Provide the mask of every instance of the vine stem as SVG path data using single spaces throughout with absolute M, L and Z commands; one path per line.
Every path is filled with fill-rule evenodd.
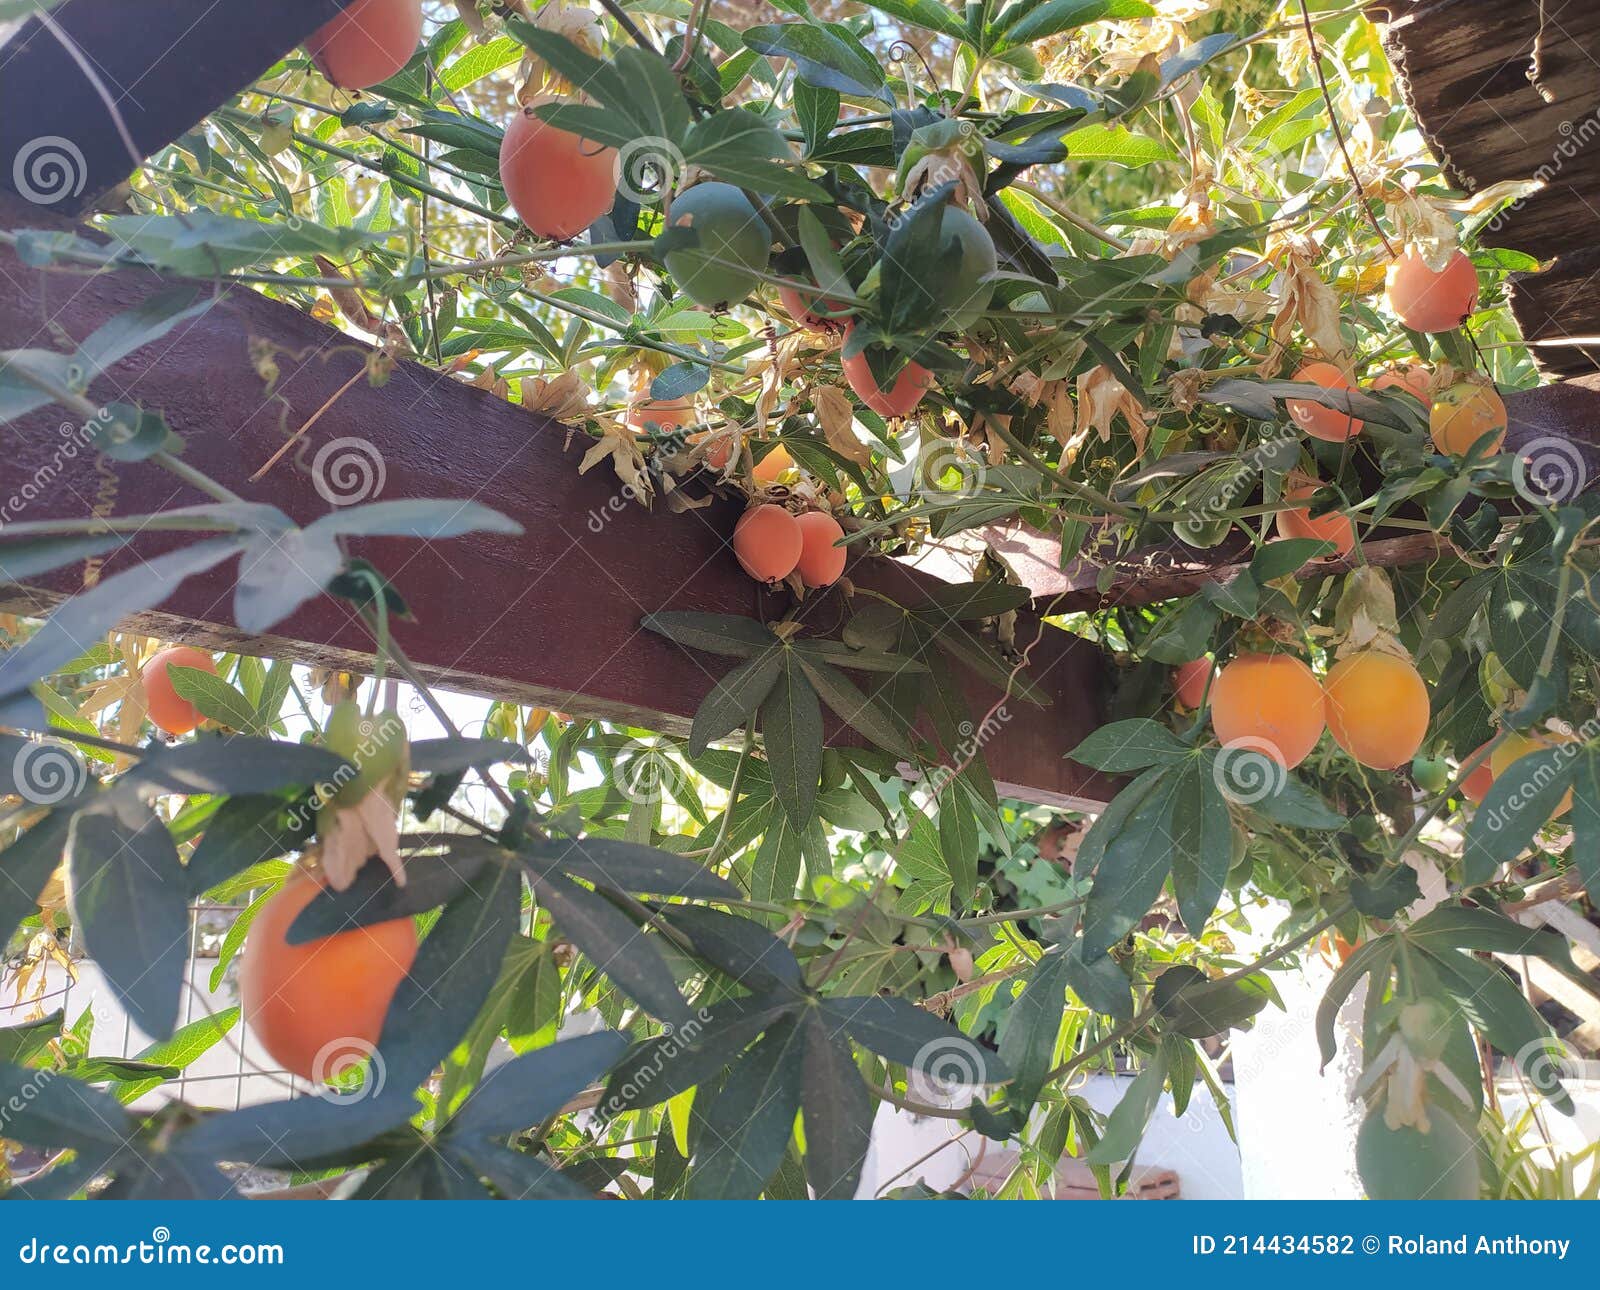
M 1391 260 L 1397 258 L 1396 251 L 1369 206 L 1366 193 L 1349 152 L 1343 128 L 1332 100 L 1321 62 L 1321 54 L 1310 13 L 1305 0 L 1297 0 L 1305 33 L 1310 49 L 1310 61 L 1319 85 L 1333 132 L 1343 158 L 1362 213 L 1384 246 Z
M 635 43 L 648 52 L 659 54 L 653 43 L 623 9 L 618 0 L 599 0 L 602 6 L 618 25 Z

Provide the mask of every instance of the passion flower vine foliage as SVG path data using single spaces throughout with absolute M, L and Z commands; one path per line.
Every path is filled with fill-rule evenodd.
M 0 582 L 72 589 L 43 620 L 0 617 L 0 918 L 24 995 L 73 938 L 153 1045 L 132 1060 L 90 1057 L 84 1019 L 52 1013 L 0 1032 L 0 1139 L 44 1153 L 10 1180 L 24 1196 L 234 1195 L 246 1168 L 311 1171 L 365 1197 L 853 1197 L 880 1102 L 960 1122 L 1021 1152 L 1001 1195 L 1045 1195 L 1063 1157 L 1085 1160 L 1114 1195 L 1161 1099 L 1225 1098 L 1218 1059 L 1314 955 L 1339 958 L 1316 1021 L 1325 1061 L 1336 1052 L 1339 1007 L 1367 982 L 1359 1171 L 1372 1196 L 1476 1196 L 1497 1186 L 1475 1144 L 1500 1134 L 1492 1091 L 1502 1057 L 1556 1110 L 1570 1110 L 1555 1033 L 1493 956 L 1538 957 L 1576 974 L 1566 939 L 1512 916 L 1524 889 L 1558 873 L 1578 892 L 1600 881 L 1600 636 L 1595 493 L 1507 448 L 1506 392 L 1537 379 L 1503 304 L 1505 275 L 1535 262 L 1473 239 L 1512 192 L 1454 193 L 1403 111 L 1374 26 L 1351 9 L 1191 0 L 776 1 L 777 21 L 740 25 L 743 6 L 361 0 L 144 165 L 79 231 L 12 220 L 0 238 L 28 266 L 153 269 L 172 284 L 91 334 L 0 353 L 0 423 L 54 406 L 98 458 L 111 500 L 68 522 L 0 501 Z M 436 698 L 389 629 L 430 609 L 403 597 L 404 555 L 381 568 L 349 548 L 371 536 L 442 543 L 470 581 L 475 534 L 515 535 L 489 480 L 451 480 L 479 501 L 330 497 L 302 425 L 258 472 L 309 470 L 327 512 L 306 525 L 192 465 L 161 408 L 104 398 L 107 372 L 218 305 L 221 289 L 264 291 L 373 344 L 359 379 L 378 386 L 406 359 L 560 422 L 632 505 L 687 524 L 730 513 L 726 554 L 751 576 L 748 615 L 643 608 L 638 626 L 717 678 L 686 735 L 489 701 Z M 1002 797 L 984 759 L 1016 711 L 1051 700 L 1026 674 L 1035 631 L 1094 641 L 1111 663 L 1106 721 L 1070 755 L 1117 786 L 1091 824 Z M 126 626 L 193 577 L 229 578 L 238 628 L 259 637 L 322 597 L 370 633 L 376 678 L 141 638 Z M 236 1008 L 181 1025 L 194 902 L 235 902 L 212 989 L 237 961 L 242 1028 L 315 1094 L 221 1111 L 175 1081 L 241 1021 Z M 994 534 L 1025 531 L 1110 607 L 1069 612 L 1023 585 Z M 907 605 L 855 579 L 864 563 L 937 552 L 966 575 Z M 1155 551 L 1211 571 L 1168 600 L 1137 606 L 1110 593 Z M 209 502 L 132 516 L 115 507 L 118 472 L 164 470 Z M 1117 1069 L 1137 1074 L 1109 1116 L 1093 1109 L 1073 1077 Z M 443 736 L 414 739 L 382 690 L 403 678 Z M 268 409 L 286 356 L 257 338 L 246 353 Z M 169 545 L 101 577 L 99 561 L 152 531 Z M 1003 696 L 987 713 L 963 697 L 972 676 Z M 612 511 L 567 525 L 597 535 Z

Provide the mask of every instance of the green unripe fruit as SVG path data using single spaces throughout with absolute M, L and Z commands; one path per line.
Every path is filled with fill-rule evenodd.
M 346 699 L 333 707 L 324 732 L 324 741 L 327 748 L 355 767 L 356 775 L 339 783 L 332 799 L 341 806 L 355 805 L 369 792 L 387 780 L 403 763 L 408 753 L 408 741 L 404 725 L 397 712 L 391 708 L 369 716 L 363 714 L 357 702 Z
M 941 224 L 941 242 L 949 247 L 953 235 L 958 251 L 957 270 L 948 305 L 950 311 L 948 320 L 940 330 L 966 331 L 977 323 L 989 305 L 994 289 L 992 277 L 997 268 L 997 256 L 992 238 L 982 224 L 965 210 L 952 206 L 943 212 Z
M 1357 1142 L 1357 1168 L 1370 1200 L 1467 1200 L 1480 1198 L 1481 1182 L 1477 1143 L 1449 1113 L 1435 1107 L 1429 1115 L 1430 1130 L 1426 1135 L 1413 1126 L 1389 1129 L 1380 1108 L 1369 1111 L 1360 1129 Z
M 745 298 L 757 286 L 771 259 L 771 235 L 762 217 L 742 191 L 727 183 L 711 182 L 696 185 L 671 202 L 670 228 L 692 228 L 698 239 L 696 246 L 669 251 L 664 256 L 666 267 L 683 292 L 705 308 L 723 308 Z
M 1450 769 L 1448 764 L 1443 758 L 1431 758 L 1419 754 L 1412 762 L 1412 777 L 1417 786 L 1425 792 L 1434 793 L 1442 791 L 1450 781 Z

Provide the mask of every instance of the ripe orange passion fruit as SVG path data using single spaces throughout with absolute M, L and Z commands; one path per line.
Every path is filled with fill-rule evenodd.
M 1243 654 L 1230 661 L 1213 681 L 1210 694 L 1210 712 L 1213 729 L 1224 746 L 1259 751 L 1287 769 L 1299 765 L 1313 749 L 1325 728 L 1323 690 L 1308 665 L 1289 655 Z
M 299 870 L 265 904 L 250 927 L 240 970 L 241 1001 L 245 1018 L 264 1049 L 287 1071 L 313 1082 L 326 1082 L 367 1058 L 375 1049 L 393 996 L 415 960 L 418 943 L 414 920 L 405 918 L 368 925 L 296 945 L 285 939 L 291 923 L 322 889 L 321 881 Z

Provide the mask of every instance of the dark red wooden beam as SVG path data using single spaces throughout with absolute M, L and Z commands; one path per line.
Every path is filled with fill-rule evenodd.
M 139 162 L 184 134 L 219 104 L 241 91 L 350 0 L 68 0 L 41 16 L 31 16 L 0 50 L 0 186 L 59 212 L 78 212 L 125 179 Z
M 679 515 L 626 500 L 609 466 L 580 477 L 577 463 L 592 441 L 500 399 L 414 363 L 401 362 L 380 389 L 360 379 L 331 405 L 306 438 L 305 463 L 327 444 L 344 438 L 382 472 L 381 498 L 475 497 L 520 521 L 523 537 L 479 537 L 437 543 L 375 538 L 355 545 L 393 578 L 420 621 L 396 626 L 396 638 L 428 679 L 457 690 L 667 729 L 681 729 L 730 661 L 688 651 L 638 627 L 643 614 L 667 609 L 772 616 L 783 607 L 741 572 L 727 544 L 738 510 L 731 502 Z M 288 456 L 255 485 L 249 477 L 363 365 L 368 348 L 288 305 L 243 288 L 228 292 L 211 311 L 115 366 L 91 391 L 94 399 L 130 401 L 162 411 L 186 443 L 183 458 L 252 501 L 269 502 L 303 523 L 329 511 L 306 467 Z M 1105 800 L 1110 783 L 1064 758 L 1098 723 L 1105 684 L 1099 652 L 1088 643 L 1047 626 L 1026 675 L 1054 699 L 1048 709 L 1012 702 L 1000 733 L 984 751 L 1005 793 L 1050 804 L 1088 804 Z M 339 602 L 316 599 L 263 638 L 248 638 L 231 624 L 231 565 L 189 581 L 139 627 L 156 635 L 361 671 L 370 666 L 370 637 Z M 78 339 L 164 285 L 155 276 L 134 271 L 94 277 L 33 269 L 0 252 L 0 350 L 52 344 L 52 331 Z M 87 516 L 101 484 L 91 455 L 80 446 L 60 408 L 47 408 L 0 427 L 0 509 L 26 488 L 34 500 L 0 512 L 10 521 Z M 118 465 L 115 514 L 147 513 L 207 500 L 154 465 Z M 853 566 L 850 577 L 903 603 L 916 603 L 936 580 L 876 558 Z M 81 583 L 76 569 L 70 579 L 0 594 L 0 608 L 38 610 Z M 250 362 L 253 340 L 277 346 L 281 377 L 270 395 Z M 106 572 L 174 545 L 176 539 L 151 533 L 108 563 Z M 969 677 L 975 721 L 999 695 Z M 23 213 L 0 202 L 0 228 L 28 223 Z M 825 626 L 838 623 L 841 607 L 823 602 L 816 611 Z M 1019 643 L 1033 641 L 1037 621 L 1018 624 Z

